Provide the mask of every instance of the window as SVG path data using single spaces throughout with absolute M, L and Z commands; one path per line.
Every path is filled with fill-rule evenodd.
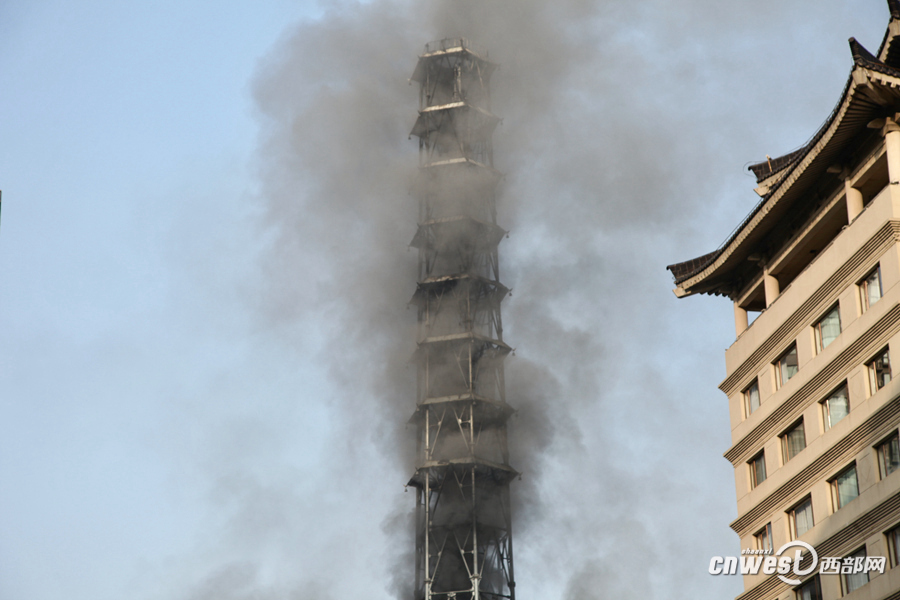
M 870 390 L 873 394 L 888 384 L 891 380 L 891 369 L 889 353 L 888 349 L 885 350 L 877 356 L 867 365 L 869 374 Z
M 867 572 L 858 569 L 860 572 L 841 575 L 842 584 L 845 595 L 850 593 L 863 586 L 869 582 L 869 577 Z M 852 554 L 844 558 L 843 563 L 852 562 L 854 566 L 859 565 L 860 567 L 864 566 L 867 554 L 864 546 Z
M 882 296 L 882 289 L 880 265 L 871 272 L 866 277 L 859 285 L 862 308 L 864 313 L 872 305 L 876 303 Z
M 801 451 L 805 448 L 805 433 L 802 419 L 793 426 L 781 436 L 782 441 L 783 461 L 785 464 L 789 461 Z
M 750 473 L 751 485 L 751 489 L 755 488 L 766 479 L 765 459 L 764 452 L 761 452 L 748 462 Z
M 822 318 L 814 327 L 815 332 L 816 348 L 820 352 L 826 348 L 830 343 L 836 339 L 841 332 L 841 326 L 839 310 L 839 305 L 834 305 Z
M 755 410 L 759 408 L 760 401 L 759 392 L 758 381 L 756 379 L 743 393 L 744 407 L 745 417 L 749 417 Z
M 887 538 L 890 564 L 892 568 L 900 565 L 900 525 L 890 530 L 885 534 Z
M 789 520 L 793 536 L 795 538 L 799 537 L 812 528 L 814 524 L 811 498 L 808 497 L 788 512 Z
M 789 349 L 775 364 L 776 372 L 776 377 L 779 387 L 783 385 L 798 372 L 797 348 L 795 343 Z
M 772 531 L 771 523 L 767 523 L 765 527 L 755 534 L 756 546 L 757 550 L 767 551 L 771 552 L 773 550 Z
M 849 413 L 849 402 L 848 389 L 845 383 L 822 402 L 824 421 L 826 431 L 833 427 Z
M 835 477 L 831 482 L 833 505 L 835 512 L 859 496 L 857 473 L 855 463 Z
M 882 480 L 900 467 L 900 436 L 896 431 L 890 437 L 879 444 L 876 448 L 880 475 Z
M 822 600 L 821 590 L 819 584 L 819 579 L 817 575 L 800 586 L 795 589 L 795 600 Z

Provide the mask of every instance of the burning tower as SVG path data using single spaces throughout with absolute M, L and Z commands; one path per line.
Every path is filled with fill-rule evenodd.
M 514 587 L 509 482 L 518 474 L 509 464 L 506 423 L 513 409 L 506 403 L 503 363 L 511 348 L 503 341 L 500 302 L 510 291 L 499 282 L 498 245 L 506 232 L 496 225 L 495 190 L 501 175 L 493 169 L 492 132 L 500 120 L 490 112 L 489 80 L 496 66 L 464 39 L 447 39 L 427 45 L 410 80 L 420 83 L 420 114 L 410 134 L 419 138 L 420 168 L 414 191 L 419 203 L 418 230 L 411 244 L 419 253 L 418 285 L 412 302 L 418 307 L 416 411 L 412 421 L 417 425 L 416 471 L 409 484 L 417 488 L 416 600 L 449 599 L 514 598 Z

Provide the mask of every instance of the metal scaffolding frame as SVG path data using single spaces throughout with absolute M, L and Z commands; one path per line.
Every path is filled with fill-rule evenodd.
M 411 302 L 418 308 L 416 411 L 411 421 L 417 425 L 416 471 L 409 484 L 417 488 L 415 600 L 467 600 L 515 598 L 509 483 L 519 474 L 509 465 L 506 423 L 513 410 L 506 401 L 503 364 L 511 349 L 504 341 L 500 305 L 509 290 L 499 282 L 498 244 L 507 233 L 496 224 L 495 190 L 501 175 L 493 169 L 492 132 L 500 120 L 490 112 L 489 79 L 496 66 L 466 40 L 457 38 L 428 43 L 411 78 L 420 85 L 419 116 L 410 134 L 419 138 L 420 170 L 413 191 L 419 202 L 418 230 L 410 245 L 419 251 L 418 286 Z

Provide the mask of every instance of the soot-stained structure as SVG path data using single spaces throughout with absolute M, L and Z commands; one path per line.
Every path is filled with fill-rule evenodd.
M 447 39 L 427 44 L 410 79 L 420 85 L 419 116 L 410 134 L 419 138 L 420 168 L 413 191 L 419 202 L 418 230 L 411 244 L 419 253 L 418 286 L 411 302 L 418 308 L 416 409 L 412 420 L 417 426 L 416 472 L 409 483 L 417 489 L 415 600 L 515 598 L 509 483 L 519 474 L 509 464 L 506 422 L 513 411 L 505 398 L 504 359 L 512 349 L 502 340 L 501 301 L 510 291 L 500 282 L 498 246 L 506 232 L 497 225 L 495 191 L 501 175 L 493 169 L 492 136 L 499 119 L 490 112 L 489 80 L 496 66 L 464 39 Z

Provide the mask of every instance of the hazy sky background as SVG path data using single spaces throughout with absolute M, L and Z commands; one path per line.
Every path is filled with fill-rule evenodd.
M 500 245 L 503 281 L 515 291 L 504 303 L 505 339 L 518 350 L 509 361 L 509 400 L 522 410 L 512 423 L 518 514 L 513 518 L 519 598 L 729 598 L 741 591 L 740 579 L 708 576 L 709 556 L 737 552 L 732 468 L 721 455 L 730 442 L 726 400 L 715 387 L 724 375 L 723 350 L 734 340 L 731 305 L 723 298 L 675 299 L 666 265 L 713 250 L 758 200 L 746 164 L 792 151 L 812 136 L 834 107 L 853 63 L 845 40 L 853 35 L 874 53 L 888 24 L 888 9 L 882 0 L 558 2 L 496 0 L 473 12 L 474 2 L 156 2 L 84 2 L 6 2 L 0 5 L 0 177 L 4 208 L 0 234 L 0 600 L 265 600 L 395 596 L 411 579 L 413 540 L 405 525 L 415 495 L 404 492 L 411 458 L 398 431 L 413 409 L 408 352 L 415 312 L 408 310 L 415 210 L 404 190 L 416 147 L 406 137 L 416 117 L 417 93 L 406 81 L 425 42 L 448 35 L 471 35 L 502 65 L 494 80 L 494 111 L 505 119 L 495 135 L 495 161 L 506 174 L 499 219 L 512 235 Z

